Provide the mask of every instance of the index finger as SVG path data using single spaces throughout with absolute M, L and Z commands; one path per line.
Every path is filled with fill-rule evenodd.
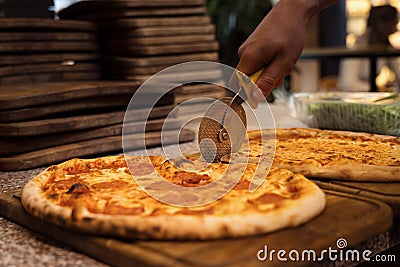
M 239 62 L 236 68 L 237 69 L 242 72 L 248 75 L 250 75 L 254 73 L 262 68 L 266 65 L 274 58 L 275 54 L 276 53 L 271 50 L 263 50 L 259 48 L 253 47 L 248 47 L 241 55 Z

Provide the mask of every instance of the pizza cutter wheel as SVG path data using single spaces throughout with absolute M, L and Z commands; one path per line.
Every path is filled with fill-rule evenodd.
M 245 139 L 247 130 L 247 122 L 245 112 L 241 104 L 247 99 L 252 108 L 257 108 L 258 103 L 252 99 L 251 94 L 254 87 L 256 87 L 255 82 L 261 74 L 264 69 L 261 69 L 249 77 L 241 72 L 235 70 L 234 83 L 238 89 L 235 96 L 222 98 L 216 101 L 208 108 L 201 121 L 199 129 L 198 138 L 199 146 L 202 157 L 208 162 L 218 162 L 225 155 L 232 153 L 238 152 L 242 145 Z
M 201 121 L 198 136 L 200 150 L 203 158 L 208 162 L 218 162 L 221 158 L 223 156 L 232 152 L 237 152 L 240 148 L 246 136 L 246 126 L 247 124 L 245 111 L 241 105 L 231 105 L 233 98 L 231 97 L 226 97 L 217 100 L 209 107 Z

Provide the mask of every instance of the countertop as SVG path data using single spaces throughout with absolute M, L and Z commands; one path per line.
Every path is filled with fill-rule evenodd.
M 0 218 L 0 267 L 25 266 L 105 266 L 105 265 L 82 254 L 75 252 L 61 244 L 44 237 L 1 217 Z M 8 192 L 14 189 L 22 188 L 25 183 L 41 172 L 44 168 L 33 169 L 33 170 L 13 172 L 0 172 L 0 193 Z
M 33 232 L 0 216 L 0 267 L 25 266 L 108 266 L 80 253 L 75 252 L 60 243 Z M 44 167 L 25 171 L 7 172 L 0 172 L 0 194 L 21 188 L 30 180 L 46 168 Z M 144 155 L 147 153 L 150 155 L 162 155 L 162 148 L 151 148 L 153 149 L 131 152 L 135 155 Z M 192 142 L 180 145 L 180 149 L 184 152 L 193 150 L 196 144 Z M 165 146 L 172 153 L 177 153 L 177 146 Z

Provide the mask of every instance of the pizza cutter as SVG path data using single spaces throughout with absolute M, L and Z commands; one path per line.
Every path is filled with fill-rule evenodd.
M 201 154 L 204 159 L 208 162 L 216 162 L 220 161 L 221 157 L 228 154 L 238 152 L 242 145 L 245 139 L 247 130 L 247 122 L 245 112 L 241 104 L 246 100 L 253 109 L 258 108 L 258 102 L 253 99 L 251 95 L 253 88 L 257 88 L 255 83 L 264 69 L 261 69 L 249 77 L 243 73 L 236 70 L 232 80 L 234 88 L 240 88 L 233 97 L 226 97 L 216 100 L 206 111 L 201 121 L 198 134 L 198 141 Z

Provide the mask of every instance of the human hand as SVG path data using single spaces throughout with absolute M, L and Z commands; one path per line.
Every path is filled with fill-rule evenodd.
M 288 1 L 280 0 L 268 14 L 238 50 L 238 55 L 240 60 L 236 68 L 249 76 L 265 66 L 264 70 L 256 83 L 261 90 L 255 90 L 251 93 L 255 101 L 260 102 L 271 93 L 272 89 L 283 84 L 285 76 L 291 73 L 304 48 L 306 28 L 310 19 L 319 9 L 309 3 L 317 1 Z M 321 9 L 329 3 L 336 1 L 334 0 L 319 0 L 319 6 Z

